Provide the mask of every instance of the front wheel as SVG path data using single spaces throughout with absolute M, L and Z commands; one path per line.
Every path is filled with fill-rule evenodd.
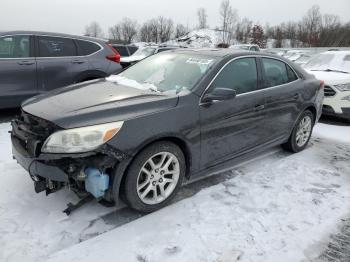
M 182 183 L 186 170 L 185 159 L 181 150 L 176 144 L 169 142 L 158 142 L 149 146 L 138 154 L 132 163 L 126 175 L 124 192 L 125 200 L 130 207 L 141 212 L 151 212 L 161 208 L 168 204 L 170 200 L 174 197 Z
M 310 140 L 314 124 L 314 117 L 311 111 L 307 110 L 303 112 L 303 113 L 298 120 L 289 139 L 287 143 L 283 144 L 282 147 L 287 150 L 295 153 L 304 150 Z

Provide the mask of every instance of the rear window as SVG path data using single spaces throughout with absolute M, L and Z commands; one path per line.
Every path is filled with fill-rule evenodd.
M 39 36 L 39 56 L 42 57 L 59 57 L 76 56 L 77 54 L 77 50 L 75 44 L 73 40 L 69 38 L 52 37 L 44 36 Z
M 90 55 L 100 50 L 101 49 L 100 46 L 95 43 L 87 41 L 81 40 L 76 40 L 77 43 L 79 47 L 79 49 L 82 55 Z
M 136 46 L 128 46 L 128 47 L 130 54 L 131 55 L 137 51 L 138 49 L 138 47 Z
M 113 49 L 114 47 L 120 55 L 123 56 L 129 56 L 129 54 L 126 46 L 123 46 L 113 45 Z

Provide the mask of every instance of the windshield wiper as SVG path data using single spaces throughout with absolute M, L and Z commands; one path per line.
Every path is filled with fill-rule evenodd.
M 340 70 L 328 69 L 322 69 L 324 70 L 318 69 L 313 69 L 310 71 L 317 71 L 332 72 L 336 72 L 349 74 L 350 72 Z
M 144 86 L 146 83 L 147 88 L 150 90 L 154 92 L 162 92 L 160 91 L 159 91 L 155 85 L 151 83 L 147 82 L 143 82 Z

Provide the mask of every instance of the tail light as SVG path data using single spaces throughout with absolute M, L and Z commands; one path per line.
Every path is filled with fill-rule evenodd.
M 108 44 L 108 45 L 111 49 L 113 53 L 113 54 L 107 56 L 106 58 L 111 61 L 118 63 L 120 63 L 120 59 L 121 57 L 119 53 L 117 51 L 111 44 Z
M 322 80 L 321 79 L 319 89 L 324 89 L 325 85 L 325 82 Z

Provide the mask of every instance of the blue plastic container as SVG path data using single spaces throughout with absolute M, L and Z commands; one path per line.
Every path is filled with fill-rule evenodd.
M 86 191 L 92 194 L 95 198 L 99 198 L 102 197 L 109 186 L 109 177 L 106 173 L 101 173 L 98 169 L 94 168 L 86 168 L 84 172 L 85 172 L 86 176 L 85 183 L 85 187 Z

